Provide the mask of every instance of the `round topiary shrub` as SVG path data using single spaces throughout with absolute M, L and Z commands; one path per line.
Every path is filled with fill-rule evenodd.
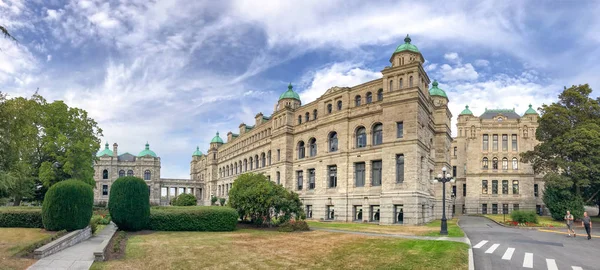
M 195 196 L 191 194 L 184 193 L 176 197 L 173 202 L 172 205 L 177 206 L 193 206 L 197 205 L 197 200 Z
M 50 187 L 45 196 L 42 209 L 42 221 L 45 228 L 50 231 L 66 230 L 71 231 L 85 228 L 89 223 L 92 215 L 94 194 L 91 186 L 82 181 L 73 179 L 59 182 Z
M 119 229 L 127 231 L 136 231 L 146 229 L 149 221 L 150 212 L 149 193 L 148 187 L 144 180 L 137 177 L 129 176 L 118 178 L 111 186 L 108 206 L 109 212 L 113 222 L 117 225 Z

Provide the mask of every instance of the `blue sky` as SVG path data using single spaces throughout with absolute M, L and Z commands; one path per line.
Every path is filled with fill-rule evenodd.
M 119 152 L 139 153 L 147 140 L 162 160 L 161 177 L 189 178 L 189 162 L 197 144 L 204 153 L 216 131 L 220 131 L 224 139 L 228 131 L 237 132 L 240 122 L 252 124 L 258 111 L 270 116 L 279 96 L 291 81 L 305 103 L 311 102 L 332 86 L 351 86 L 380 77 L 380 70 L 389 64 L 390 55 L 408 33 L 427 61 L 425 67 L 431 79 L 437 79 L 449 96 L 451 112 L 456 116 L 468 103 L 475 114 L 481 114 L 487 108 L 515 108 L 521 115 L 530 103 L 536 108 L 545 103 L 553 102 L 564 86 L 587 83 L 593 88 L 600 87 L 600 13 L 600 2 L 594 1 L 233 1 L 166 1 L 128 0 L 114 1 L 0 0 L 0 24 L 5 26 L 20 40 L 18 44 L 0 38 L 0 90 L 12 96 L 31 96 L 36 90 L 49 100 L 64 100 L 67 104 L 87 110 L 105 132 L 101 142 L 119 143 Z

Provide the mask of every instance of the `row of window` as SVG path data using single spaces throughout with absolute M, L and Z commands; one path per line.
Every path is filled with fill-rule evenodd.
M 509 194 L 509 181 L 507 180 L 502 180 L 502 194 L 507 195 L 505 194 Z M 519 181 L 517 180 L 513 180 L 512 183 L 512 194 L 519 194 Z M 498 180 L 492 180 L 492 187 L 491 194 L 498 194 Z M 488 194 L 488 180 L 482 180 L 482 194 Z
M 373 102 L 373 95 L 371 92 L 367 92 L 365 96 L 366 104 L 369 104 Z M 355 95 L 355 106 L 360 106 L 362 103 L 362 99 L 361 95 L 357 95 L 356 97 Z M 383 99 L 383 89 L 379 89 L 377 93 L 377 101 L 382 101 Z M 327 104 L 327 113 L 330 114 L 333 112 L 333 105 L 331 104 Z M 319 110 L 315 109 L 314 108 L 312 116 L 312 120 L 316 120 L 317 119 L 318 111 Z M 306 112 L 304 116 L 305 122 L 309 122 L 311 117 L 309 112 Z M 337 109 L 338 111 L 342 110 L 343 104 L 341 100 L 337 102 Z M 298 117 L 298 124 L 302 124 L 303 119 L 301 114 Z
M 367 219 L 364 218 L 362 205 L 353 205 L 353 216 L 352 220 L 358 222 L 362 222 L 363 220 L 367 220 L 371 222 L 379 222 L 381 218 L 381 210 L 380 205 L 372 205 L 368 206 L 369 211 L 369 215 Z M 394 219 L 393 223 L 403 224 L 404 214 L 403 209 L 403 205 L 393 205 L 394 213 L 393 211 Z M 335 220 L 336 216 L 335 205 L 326 205 L 325 220 Z M 313 205 L 306 205 L 305 207 L 306 217 L 309 218 L 313 218 Z
M 229 192 L 229 191 L 232 187 L 232 183 L 228 183 L 230 184 L 226 184 L 218 185 L 217 192 L 218 195 L 216 196 L 228 196 Z
M 489 161 L 487 157 L 482 158 L 482 168 L 485 169 L 489 169 Z M 498 158 L 494 157 L 493 159 L 492 157 L 492 169 L 494 170 L 498 170 Z M 508 158 L 504 157 L 502 160 L 502 170 L 508 170 Z M 518 160 L 515 156 L 512 159 L 512 169 L 517 171 L 518 167 Z
M 130 176 L 134 176 L 134 174 L 133 170 L 128 170 L 126 175 L 125 173 L 125 170 L 120 170 L 119 172 L 119 176 L 117 177 L 124 177 L 125 175 Z M 151 171 L 149 170 L 145 170 L 144 173 L 144 180 L 151 180 Z M 109 179 L 109 173 L 107 169 L 105 169 L 104 171 L 103 169 L 103 174 L 102 179 Z
M 249 170 L 257 169 L 266 167 L 271 165 L 271 151 L 269 150 L 266 155 L 263 151 L 259 160 L 259 155 L 255 155 L 255 156 L 248 159 L 241 160 L 230 165 L 223 166 L 222 168 L 219 168 L 219 176 L 224 177 L 236 175 L 241 174 Z M 280 151 L 278 148 L 277 153 L 277 160 L 280 160 Z
M 499 135 L 497 134 L 493 134 L 492 137 L 492 151 L 498 151 L 498 139 Z M 508 134 L 502 134 L 502 151 L 508 151 Z M 517 134 L 512 134 L 511 138 L 512 146 L 512 151 L 518 151 L 518 149 Z M 488 151 L 489 149 L 489 135 L 487 134 L 483 134 L 483 151 Z
M 403 87 L 403 80 L 401 77 L 398 82 L 398 89 L 402 89 Z M 391 92 L 394 88 L 394 85 L 393 80 L 390 80 L 389 83 L 389 88 Z M 410 76 L 409 79 L 409 87 L 413 87 L 413 76 Z M 422 79 L 422 84 L 424 84 L 424 82 Z M 402 65 L 403 63 L 403 58 L 402 60 Z
M 382 186 L 382 160 L 375 160 L 371 162 L 371 186 Z M 366 164 L 365 162 L 354 163 L 354 187 L 364 187 L 366 180 L 365 172 Z M 337 165 L 331 165 L 327 167 L 327 188 L 337 188 Z M 400 154 L 396 156 L 396 183 L 400 183 L 404 182 L 404 155 Z M 312 190 L 316 188 L 316 170 L 313 168 L 307 170 L 308 180 L 308 190 Z M 297 190 L 304 190 L 304 170 L 300 170 L 296 171 L 297 185 Z M 279 172 L 277 172 L 277 182 L 279 185 Z
M 102 185 L 102 196 L 108 196 L 109 190 L 108 185 L 104 184 L 106 185 Z M 148 186 L 148 191 L 150 197 L 151 194 L 151 186 Z
M 502 213 L 504 214 L 508 214 L 509 212 L 509 205 L 507 204 L 502 204 Z M 491 213 L 494 214 L 499 214 L 498 211 L 498 204 L 492 204 L 491 207 L 492 205 Z M 488 204 L 482 204 L 482 214 L 488 214 Z M 513 211 L 518 211 L 519 209 L 519 204 L 513 204 Z

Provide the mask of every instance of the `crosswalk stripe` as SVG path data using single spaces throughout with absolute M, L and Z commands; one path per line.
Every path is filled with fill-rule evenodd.
M 504 254 L 502 258 L 504 260 L 511 260 L 513 254 L 515 250 L 515 248 L 508 248 Z
M 554 259 L 546 259 L 547 266 L 548 270 L 558 270 L 557 264 L 556 263 Z
M 492 253 L 496 250 L 499 245 L 500 244 L 494 244 L 484 253 Z
M 523 267 L 529 268 L 533 268 L 533 253 L 525 253 L 523 264 Z
M 583 270 L 583 268 L 578 266 L 572 266 L 572 270 Z
M 487 240 L 482 240 L 482 241 L 478 243 L 478 244 L 473 247 L 474 248 L 480 248 L 488 242 Z

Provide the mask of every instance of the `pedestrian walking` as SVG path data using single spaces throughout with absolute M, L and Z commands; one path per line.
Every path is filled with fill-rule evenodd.
M 568 237 L 572 236 L 571 235 L 572 232 L 573 234 L 573 236 L 576 237 L 576 235 L 572 227 L 573 227 L 573 217 L 570 213 L 570 211 L 567 211 L 567 213 L 564 218 L 566 222 L 567 227 Z
M 587 239 L 590 240 L 591 238 L 591 234 L 592 224 L 591 219 L 586 211 L 585 213 L 584 211 L 584 216 L 582 219 L 582 225 L 585 229 L 586 232 L 588 236 Z

